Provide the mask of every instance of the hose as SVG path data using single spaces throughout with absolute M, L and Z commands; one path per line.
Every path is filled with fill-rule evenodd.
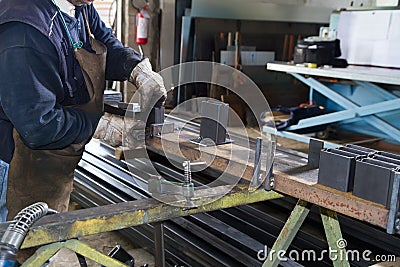
M 56 211 L 48 209 L 48 205 L 43 202 L 38 202 L 27 207 L 20 211 L 14 218 L 11 222 L 6 231 L 2 237 L 0 243 L 0 267 L 10 267 L 15 265 L 16 261 L 16 252 L 20 247 L 23 241 L 31 226 L 39 219 L 45 215 L 50 211 L 50 213 L 56 213 Z

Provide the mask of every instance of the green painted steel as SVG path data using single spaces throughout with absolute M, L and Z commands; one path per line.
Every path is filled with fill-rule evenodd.
M 343 239 L 341 231 L 340 226 L 336 212 L 325 208 L 320 207 L 320 211 L 322 220 L 324 227 L 325 233 L 329 247 L 330 251 L 329 255 L 330 255 L 333 262 L 334 267 L 346 267 L 350 265 L 347 259 L 346 248 L 347 243 L 345 239 Z
M 280 251 L 286 251 L 292 242 L 299 229 L 303 223 L 309 212 L 312 206 L 313 205 L 303 200 L 299 200 L 276 240 L 266 260 L 263 264 L 263 267 L 277 267 L 280 261 L 279 258 L 284 255 L 280 255 Z
M 37 252 L 21 265 L 21 267 L 40 267 L 49 259 L 54 255 L 62 248 L 66 248 L 94 261 L 95 262 L 107 267 L 126 267 L 128 266 L 108 256 L 103 254 L 84 243 L 75 239 L 64 242 L 59 242 L 44 246 L 38 249 Z

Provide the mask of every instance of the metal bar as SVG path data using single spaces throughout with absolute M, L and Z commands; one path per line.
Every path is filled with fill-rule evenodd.
M 320 155 L 321 150 L 324 146 L 324 142 L 316 139 L 310 139 L 309 146 L 308 161 L 308 165 L 312 167 L 317 168 L 319 167 Z
M 294 140 L 304 143 L 309 143 L 312 138 L 308 136 L 300 134 L 287 131 L 276 131 L 276 130 L 272 128 L 267 126 L 263 126 L 263 132 L 276 134 L 278 136 Z M 324 148 L 336 148 L 340 146 L 340 144 L 324 141 Z
M 350 265 L 346 257 L 347 256 L 345 247 L 347 246 L 346 240 L 343 239 L 339 223 L 336 212 L 330 210 L 322 207 L 320 207 L 320 211 L 323 224 L 328 243 L 330 250 L 330 255 L 333 262 L 334 267 L 349 267 Z
M 75 239 L 64 242 L 58 242 L 44 246 L 38 249 L 34 255 L 32 256 L 21 265 L 21 267 L 40 267 L 48 260 L 53 256 L 62 248 L 66 248 L 77 253 L 98 263 L 104 266 L 109 267 L 128 267 L 126 265 L 104 254 L 103 254 L 84 243 Z
M 363 109 L 367 110 L 368 106 L 361 107 L 355 104 L 350 100 L 314 79 L 310 77 L 311 78 L 306 78 L 301 75 L 297 73 L 290 73 L 290 74 L 311 87 L 331 100 L 346 109 L 345 111 L 354 111 L 357 107 L 362 113 Z M 364 121 L 378 129 L 395 140 L 398 140 L 400 135 L 400 130 L 374 115 L 371 115 Z M 314 123 L 318 123 L 318 119 L 322 120 L 327 118 L 332 120 L 326 122 L 326 123 L 335 122 L 334 118 L 328 117 L 324 117 L 326 115 L 322 115 L 308 119 L 300 120 L 298 125 L 304 128 L 308 127 L 322 124 L 320 121 L 319 124 L 311 124 Z M 327 115 L 334 114 L 336 114 L 339 116 L 344 116 L 340 120 L 350 119 L 349 114 L 343 113 L 344 111 L 333 112 Z M 287 129 L 291 130 L 300 129 L 294 126 L 292 126 Z
M 400 130 L 394 127 L 382 120 L 373 115 L 372 116 L 368 116 L 368 119 L 364 121 L 375 127 L 382 132 L 389 136 L 393 138 L 394 140 L 399 141 L 400 134 Z
M 58 242 L 41 247 L 36 251 L 34 255 L 27 259 L 21 266 L 22 267 L 38 267 L 43 266 L 46 261 L 52 257 L 63 247 L 63 243 Z
M 391 194 L 390 207 L 388 218 L 388 222 L 386 230 L 388 234 L 394 234 L 400 230 L 400 225 L 398 213 L 399 211 L 400 187 L 400 172 L 395 172 L 393 178 L 392 190 Z
M 78 253 L 86 258 L 90 259 L 95 262 L 107 267 L 127 267 L 127 265 L 126 265 L 115 259 L 114 259 L 107 255 L 103 254 L 100 252 L 92 248 L 88 245 L 78 240 L 74 239 L 67 241 L 63 243 L 65 248 L 66 248 L 77 253 Z
M 309 92 L 309 104 L 312 104 L 313 100 L 313 95 L 314 91 L 313 87 L 310 87 Z
M 179 59 L 181 64 L 182 63 L 187 62 L 188 58 L 188 53 L 187 55 L 189 45 L 191 22 L 192 24 L 192 18 L 189 16 L 183 16 L 182 19 L 181 36 L 180 57 Z M 179 67 L 179 84 L 174 86 L 178 86 L 177 95 L 177 105 L 179 105 L 182 101 L 182 93 L 184 93 L 184 88 L 185 88 L 182 82 L 185 68 Z
M 314 126 L 327 124 L 341 121 L 346 120 L 353 118 L 357 116 L 357 114 L 354 109 L 349 109 L 347 110 L 339 111 L 317 116 L 299 120 L 298 124 L 289 127 L 285 129 L 289 131 L 306 128 Z
M 293 73 L 301 73 L 301 74 L 343 79 L 352 80 L 360 80 L 364 81 L 400 85 L 400 71 L 397 69 L 393 69 L 373 67 L 351 66 L 346 67 L 348 68 L 332 68 L 328 69 L 324 68 L 314 68 L 298 67 L 293 64 L 279 63 L 267 63 L 267 70 L 273 70 L 282 72 Z
M 294 238 L 308 214 L 311 208 L 312 204 L 309 203 L 303 200 L 299 200 L 285 224 L 274 244 L 266 260 L 262 266 L 265 267 L 277 267 L 280 261 L 279 257 L 281 257 L 281 251 L 286 251 L 289 247 Z
M 345 108 L 346 109 L 350 109 L 354 108 L 354 103 L 353 103 L 345 97 L 319 82 L 311 77 L 307 78 L 297 73 L 289 73 L 293 76 L 299 80 L 325 96 L 339 105 Z
M 163 223 L 161 222 L 157 222 L 155 223 L 154 224 L 154 235 L 155 255 L 155 267 L 165 267 L 165 257 L 164 242 L 164 238 Z
M 362 87 L 370 89 L 373 89 L 375 94 L 376 93 L 379 94 L 382 98 L 389 99 L 394 99 L 398 98 L 397 96 L 384 89 L 373 83 L 365 81 L 355 80 L 355 83 Z
M 400 108 L 400 99 L 393 99 L 395 100 L 390 100 L 384 101 L 377 103 L 355 108 L 356 113 L 357 111 L 358 116 L 365 116 L 379 113 L 389 111 L 395 110 Z
M 345 108 L 350 110 L 356 108 L 361 111 L 365 108 L 367 109 L 368 106 L 361 107 L 357 105 L 340 94 L 335 92 L 328 87 L 322 84 L 316 80 L 312 78 L 308 78 L 308 84 L 313 87 L 322 94 L 326 96 L 331 100 L 335 102 L 339 105 Z M 391 137 L 398 141 L 400 134 L 400 130 L 383 120 L 374 115 L 371 116 L 368 116 L 365 122 L 375 127 L 382 132 Z M 296 74 L 301 77 L 303 76 Z
M 178 205 L 182 206 L 181 201 L 167 205 L 154 199 L 144 199 L 87 209 L 52 215 L 44 217 L 36 223 L 25 239 L 22 248 L 32 247 L 93 234 L 121 229 L 134 226 L 167 220 L 173 218 L 185 216 L 192 214 L 216 210 L 278 198 L 282 197 L 282 195 L 273 191 L 267 192 L 263 189 L 250 192 L 247 185 L 239 185 L 223 197 L 219 195 L 222 190 L 228 191 L 225 186 L 201 190 L 196 191 L 196 195 L 192 200 L 198 208 L 184 211 Z
M 261 185 L 263 177 L 262 178 L 261 169 L 261 159 L 262 147 L 262 143 L 263 139 L 260 137 L 258 137 L 256 143 L 255 153 L 254 166 L 253 177 L 250 184 L 253 189 L 255 189 L 259 187 Z
M 281 193 L 290 195 L 293 197 L 298 198 L 317 205 L 323 207 L 333 210 L 337 212 L 369 223 L 380 227 L 386 229 L 387 226 L 388 210 L 383 206 L 369 201 L 354 197 L 351 193 L 342 192 L 322 185 L 310 183 L 306 183 L 298 180 L 294 177 L 290 177 L 287 173 L 283 173 L 279 171 L 274 172 L 275 177 L 274 190 Z

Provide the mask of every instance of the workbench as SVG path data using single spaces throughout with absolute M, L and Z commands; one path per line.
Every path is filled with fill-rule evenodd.
M 281 194 L 287 195 L 300 199 L 295 207 L 272 248 L 273 251 L 287 250 L 308 214 L 313 205 L 319 207 L 326 236 L 330 249 L 342 253 L 346 253 L 346 249 L 340 243 L 342 236 L 337 215 L 339 213 L 366 222 L 384 229 L 389 233 L 399 233 L 396 220 L 398 216 L 398 204 L 391 211 L 384 206 L 353 196 L 351 192 L 343 192 L 318 184 L 318 170 L 314 163 L 313 157 L 301 157 L 297 153 L 289 154 L 277 151 L 274 158 L 273 171 L 273 176 L 265 177 L 264 187 L 266 191 L 271 190 Z M 239 151 L 244 148 L 235 143 L 221 145 L 213 151 L 216 155 L 209 167 L 223 172 L 233 170 L 233 174 L 242 169 L 241 183 L 246 182 L 250 184 L 254 177 L 255 166 L 254 161 L 255 155 L 254 150 L 248 154 L 242 152 L 239 157 L 232 157 L 227 151 Z M 194 146 L 189 140 L 195 138 L 197 134 L 187 131 L 183 131 L 179 134 L 172 134 L 166 135 L 161 138 L 155 138 L 148 140 L 148 149 L 161 154 L 183 155 L 187 158 L 197 159 L 201 153 L 199 147 Z M 267 258 L 262 266 L 278 266 L 279 259 L 276 254 Z M 397 175 L 393 194 L 396 198 L 394 202 L 398 203 L 400 176 Z M 334 266 L 349 266 L 348 260 L 342 258 L 333 261 Z M 202 150 L 202 154 L 209 152 Z M 313 156 L 318 158 L 319 154 Z
M 344 193 L 331 188 L 316 184 L 318 173 L 318 169 L 310 165 L 303 153 L 276 151 L 273 169 L 273 188 L 266 189 L 272 177 L 266 177 L 265 185 L 255 189 L 250 189 L 249 185 L 254 173 L 254 150 L 250 149 L 245 157 L 241 158 L 231 157 L 228 151 L 244 149 L 236 142 L 218 146 L 215 151 L 215 158 L 209 166 L 211 170 L 223 172 L 241 169 L 243 173 L 238 184 L 227 193 L 221 197 L 218 192 L 227 192 L 223 185 L 197 190 L 192 200 L 198 208 L 187 210 L 183 210 L 179 203 L 166 204 L 155 199 L 144 199 L 111 205 L 46 216 L 37 222 L 28 234 L 22 246 L 23 248 L 44 245 L 35 256 L 31 257 L 23 266 L 40 266 L 61 248 L 65 247 L 106 266 L 125 266 L 115 260 L 101 254 L 75 239 L 83 236 L 135 226 L 143 224 L 158 223 L 173 218 L 194 214 L 280 198 L 287 195 L 300 199 L 286 223 L 272 249 L 276 251 L 287 249 L 310 211 L 312 204 L 319 207 L 329 247 L 333 250 L 345 252 L 345 248 L 338 246 L 337 241 L 342 238 L 337 213 L 343 214 L 359 220 L 367 222 L 383 229 L 388 227 L 389 210 L 385 207 L 353 196 L 349 193 Z M 183 155 L 186 159 L 197 159 L 201 153 L 209 153 L 191 142 L 198 134 L 180 129 L 179 135 L 177 132 L 146 139 L 147 149 L 155 153 L 162 155 L 168 154 L 175 155 L 177 159 Z M 263 266 L 278 266 L 279 260 L 276 254 L 272 257 L 268 257 Z M 333 262 L 335 266 L 350 266 L 346 260 L 340 259 Z M 162 240 L 162 225 L 159 232 Z M 227 165 L 232 166 L 227 170 Z
M 334 68 L 330 67 L 310 68 L 287 63 L 279 62 L 277 63 L 267 63 L 267 69 L 273 71 L 286 72 L 310 87 L 309 98 L 311 104 L 315 99 L 317 104 L 325 107 L 329 114 L 322 115 L 300 120 L 297 124 L 289 127 L 284 130 L 289 132 L 316 126 L 334 123 L 350 131 L 362 133 L 379 137 L 393 143 L 400 143 L 400 105 L 399 92 L 395 90 L 391 92 L 382 88 L 379 84 L 394 85 L 400 85 L 400 70 L 386 68 L 355 66 L 349 66 L 346 68 Z

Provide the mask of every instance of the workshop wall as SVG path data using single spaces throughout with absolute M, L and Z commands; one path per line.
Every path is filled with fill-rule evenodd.
M 150 24 L 148 36 L 148 41 L 146 45 L 142 45 L 144 56 L 149 58 L 154 70 L 159 71 L 159 55 L 160 33 L 160 0 L 149 0 L 148 10 L 150 17 Z M 135 41 L 136 33 L 136 16 L 138 12 L 132 5 L 131 2 L 140 3 L 143 5 L 144 1 L 128 1 L 127 12 L 129 16 L 128 21 L 128 25 L 125 25 L 125 32 L 128 32 L 127 40 L 128 40 L 127 46 L 128 45 L 139 51 L 138 46 Z M 127 82 L 127 86 L 125 87 L 124 96 L 125 101 L 129 101 L 134 93 L 136 89 L 134 86 Z
M 338 8 L 346 7 L 351 6 L 357 7 L 358 6 L 370 6 L 375 5 L 376 1 L 374 0 L 338 0 L 334 1 L 318 0 L 269 0 L 261 0 L 261 2 L 277 3 L 296 4 L 302 4 L 308 6 L 318 6 L 331 7 L 335 9 Z M 251 0 L 249 1 L 253 1 L 255 0 Z
M 335 9 L 338 8 L 346 7 L 351 6 L 357 7 L 358 6 L 372 6 L 376 4 L 376 0 L 338 0 L 334 1 L 318 0 L 247 0 L 246 3 L 268 3 L 281 4 L 298 5 L 313 6 L 317 6 L 330 7 Z
M 121 29 L 122 35 L 120 39 L 124 45 L 129 46 L 139 51 L 138 46 L 135 41 L 136 33 L 136 15 L 138 12 L 137 8 L 140 8 L 147 2 L 139 0 L 129 1 L 131 0 L 121 0 L 117 1 L 111 0 L 99 0 L 94 2 L 94 4 L 102 19 L 106 24 L 107 26 L 112 28 L 116 34 L 118 25 L 117 21 L 118 5 L 120 5 L 122 17 L 121 20 Z M 147 44 L 142 46 L 144 55 L 150 59 L 154 70 L 159 70 L 159 54 L 160 32 L 160 0 L 149 0 L 148 12 L 150 16 L 150 24 Z M 128 82 L 124 82 L 114 86 L 123 93 L 124 101 L 129 101 L 134 93 L 136 88 Z
M 149 5 L 147 10 L 150 16 L 150 23 L 148 37 L 148 42 L 144 45 L 142 45 L 144 56 L 149 58 L 154 70 L 159 70 L 159 49 L 160 29 L 159 25 L 160 21 L 160 0 L 149 0 Z M 141 8 L 145 3 L 145 1 L 138 1 L 122 0 L 122 12 L 123 16 L 122 25 L 122 40 L 124 44 L 133 48 L 137 51 L 140 51 L 135 40 L 136 36 L 136 16 L 138 12 L 137 8 Z M 123 94 L 123 101 L 130 101 L 136 90 L 134 86 L 128 82 L 121 83 L 120 89 Z

